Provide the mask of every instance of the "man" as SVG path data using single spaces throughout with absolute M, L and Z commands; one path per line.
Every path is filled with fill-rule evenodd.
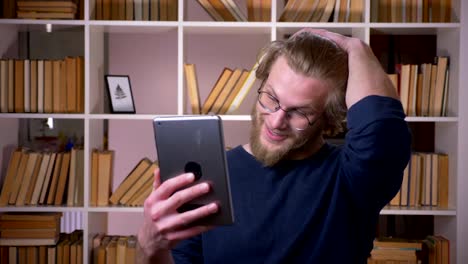
M 219 209 L 215 203 L 181 214 L 175 210 L 182 204 L 209 191 L 209 186 L 204 183 L 180 190 L 195 179 L 192 174 L 185 174 L 161 183 L 158 170 L 155 174 L 154 190 L 144 203 L 144 223 L 138 235 L 142 259 L 148 263 L 365 263 L 371 250 L 379 212 L 397 192 L 401 184 L 402 174 L 410 156 L 410 135 L 396 91 L 369 47 L 359 40 L 323 30 L 303 29 L 287 40 L 273 42 L 262 54 L 257 76 L 262 82 L 252 114 L 252 129 L 249 144 L 232 149 L 227 154 L 236 222 L 233 226 L 213 227 L 187 225 L 195 220 L 214 213 Z M 336 133 L 342 130 L 345 117 L 348 128 L 344 145 L 339 147 L 326 143 L 323 135 Z

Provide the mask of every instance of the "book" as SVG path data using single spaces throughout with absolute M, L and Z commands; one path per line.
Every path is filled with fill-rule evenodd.
M 120 199 L 124 196 L 124 195 L 140 178 L 145 171 L 151 166 L 152 162 L 152 161 L 147 158 L 142 158 L 138 163 L 128 175 L 117 188 L 112 194 L 109 200 L 111 204 L 118 204 Z
M 21 206 L 25 204 L 25 200 L 28 189 L 30 184 L 31 184 L 33 176 L 35 166 L 39 156 L 39 154 L 35 152 L 31 152 L 27 155 L 29 156 L 28 161 L 21 180 L 18 195 L 14 204 L 18 206 Z
M 449 204 L 449 159 L 448 155 L 444 154 L 438 154 L 437 156 L 438 168 L 438 185 L 437 189 L 438 203 L 437 203 L 440 208 L 448 208 Z
M 9 61 L 1 59 L 3 60 L 0 60 L 0 112 L 4 113 L 8 112 L 8 62 Z
M 76 113 L 78 109 L 77 102 L 78 95 L 77 80 L 77 61 L 78 61 L 76 57 L 66 57 L 65 60 L 66 68 L 65 72 L 66 80 L 66 94 L 65 98 L 64 103 L 66 102 L 66 108 L 65 112 L 72 113 Z
M 37 95 L 38 89 L 38 75 L 37 77 L 38 72 L 37 68 L 38 64 L 38 60 L 31 60 L 30 63 L 30 112 L 35 113 L 37 112 L 38 94 Z
M 126 205 L 135 206 L 141 206 L 153 190 L 153 182 L 155 182 L 151 179 L 147 181 L 146 181 L 142 187 L 136 192 L 133 195 L 126 204 Z
M 208 14 L 212 17 L 214 21 L 223 21 L 223 17 L 219 14 L 211 3 L 207 0 L 197 0 L 198 2 Z
M 189 97 L 191 107 L 192 111 L 192 114 L 200 114 L 201 112 L 200 99 L 198 87 L 198 82 L 194 64 L 184 64 L 184 71 L 186 79 L 186 85 Z
M 258 61 L 252 68 L 249 72 L 249 73 L 241 88 L 240 88 L 238 93 L 237 93 L 235 98 L 233 99 L 231 104 L 226 112 L 226 114 L 233 114 L 239 107 L 242 102 L 245 98 L 245 97 L 248 93 L 252 87 L 256 80 L 256 70 L 258 66 Z
M 62 205 L 63 203 L 65 190 L 67 186 L 67 182 L 69 177 L 70 159 L 71 154 L 70 151 L 68 151 L 63 153 L 62 160 L 60 168 L 60 175 L 57 184 L 56 193 L 55 195 L 53 204 L 56 205 Z
M 34 189 L 35 189 L 36 183 L 38 179 L 40 169 L 42 162 L 43 157 L 43 153 L 38 153 L 38 155 L 35 165 L 28 188 L 24 201 L 25 204 L 29 205 L 31 201 Z
M 223 0 L 208 0 L 214 8 L 218 14 L 222 17 L 224 21 L 237 21 L 237 20 L 234 16 L 224 4 L 222 1 Z
M 60 173 L 63 156 L 64 152 L 61 152 L 56 154 L 56 159 L 55 161 L 53 170 L 50 181 L 50 184 L 48 188 L 47 197 L 45 201 L 44 200 L 44 204 L 52 205 L 54 202 L 59 179 L 60 177 Z
M 231 92 L 226 99 L 220 109 L 218 113 L 221 114 L 226 114 L 226 113 L 242 87 L 249 74 L 249 71 L 245 70 L 242 70 L 242 72 Z
M 13 113 L 14 111 L 15 97 L 15 69 L 14 60 L 10 59 L 8 61 L 8 111 L 9 113 Z
M 17 170 L 18 172 L 20 162 L 24 151 L 23 149 L 17 149 L 13 151 L 14 152 L 10 155 L 10 159 L 8 165 L 6 174 L 0 195 L 0 206 L 5 206 L 8 204 L 10 195 L 14 185 L 15 185 Z
M 9 204 L 13 205 L 16 204 L 16 201 L 19 193 L 27 165 L 28 164 L 29 154 L 28 152 L 21 152 L 21 157 L 15 177 L 14 184 L 13 184 L 11 189 L 11 193 L 9 197 Z
M 77 152 L 76 161 L 76 181 L 74 195 L 73 200 L 73 204 L 76 206 L 82 206 L 84 203 L 84 149 L 82 148 L 78 148 Z
M 0 223 L 0 229 L 51 229 L 55 229 L 59 230 L 60 228 L 60 218 L 56 218 L 51 221 L 31 220 L 20 220 L 22 221 L 14 220 L 1 220 Z
M 45 174 L 44 179 L 44 181 L 42 185 L 39 197 L 39 200 L 36 202 L 39 204 L 46 204 L 47 196 L 52 176 L 53 171 L 55 166 L 55 163 L 57 155 L 56 153 L 51 153 Z
M 279 22 L 291 22 L 295 21 L 297 15 L 300 9 L 301 1 L 299 0 L 289 0 L 285 5 L 283 10 L 279 18 Z
M 52 61 L 50 60 L 44 60 L 44 88 L 43 99 L 44 97 L 43 107 L 44 113 L 52 113 L 53 109 L 53 72 Z
M 19 18 L 32 19 L 74 19 L 75 17 L 75 13 L 63 12 L 39 12 L 21 11 L 17 11 L 17 17 Z
M 158 167 L 157 162 L 153 162 L 150 167 L 148 167 L 138 180 L 124 195 L 120 200 L 119 203 L 122 204 L 127 204 L 136 192 L 138 192 L 142 186 L 144 186 L 146 182 L 151 181 L 153 180 L 154 174 L 154 170 Z
M 31 93 L 30 86 L 30 60 L 28 59 L 24 59 L 23 62 L 24 69 L 23 70 L 23 75 L 24 81 L 23 79 L 24 97 L 24 102 L 23 100 L 24 106 L 24 112 L 30 112 L 30 91 Z
M 22 221 L 26 222 L 31 221 L 47 221 L 51 222 L 56 221 L 56 220 L 61 218 L 63 214 L 60 212 L 42 212 L 34 213 L 12 212 L 7 212 L 9 213 L 4 213 L 0 214 L 0 221 Z
M 105 206 L 109 204 L 109 200 L 111 189 L 113 174 L 113 162 L 114 152 L 111 150 L 104 151 L 100 151 L 98 154 L 98 171 L 97 194 L 97 206 Z
M 232 0 L 221 0 L 225 7 L 237 21 L 247 21 L 247 17 L 243 14 L 238 5 Z
M 242 69 L 238 68 L 232 72 L 232 73 L 216 99 L 213 104 L 210 110 L 209 111 L 214 113 L 217 114 L 219 113 L 224 103 L 232 91 L 234 87 L 242 73 Z
M 14 95 L 14 112 L 17 113 L 22 113 L 25 111 L 24 106 L 24 60 L 15 60 L 14 63 Z
M 433 116 L 442 116 L 443 109 L 442 108 L 443 101 L 443 97 L 445 86 L 445 82 L 446 72 L 448 68 L 448 57 L 446 57 L 438 56 L 437 58 L 436 56 L 437 71 L 435 87 L 433 114 Z
M 128 264 L 135 264 L 136 262 L 136 253 L 137 241 L 137 237 L 133 235 L 129 236 L 128 235 L 127 242 L 126 259 L 125 263 Z
M 226 83 L 230 77 L 233 71 L 232 70 L 228 68 L 224 68 L 221 74 L 215 83 L 215 84 L 210 92 L 207 97 L 202 107 L 202 114 L 206 114 L 209 113 L 214 103 L 221 92 Z
M 44 60 L 38 60 L 37 63 L 37 112 L 40 113 L 44 113 Z
M 332 16 L 335 5 L 335 0 L 329 0 L 326 3 L 326 7 L 325 5 L 324 10 L 319 22 L 327 22 L 331 20 L 332 20 L 331 14 Z
M 7 228 L 9 229 L 1 229 L 0 232 L 0 238 L 17 238 L 26 239 L 33 238 L 37 239 L 50 238 L 54 238 L 58 235 L 59 231 L 55 228 L 38 228 L 32 229 L 34 228 L 26 229 L 21 228 L 17 229 L 13 229 Z
M 98 153 L 99 153 L 97 149 L 93 149 L 91 153 L 91 166 L 90 193 L 90 200 L 89 202 L 91 206 L 96 206 L 97 204 L 98 183 L 98 179 L 99 175 L 98 174 L 99 166 Z
M 127 244 L 127 240 L 128 238 L 124 236 L 120 236 L 122 237 L 119 237 L 117 242 L 116 257 L 116 264 L 126 264 L 126 258 Z
M 64 87 L 62 87 L 61 78 L 62 78 L 61 73 L 61 69 L 62 65 L 60 60 L 53 60 L 52 63 L 52 97 L 53 95 L 52 104 L 52 112 L 54 113 L 58 113 L 62 112 L 61 109 L 61 100 L 63 96 L 62 94 L 64 91 Z

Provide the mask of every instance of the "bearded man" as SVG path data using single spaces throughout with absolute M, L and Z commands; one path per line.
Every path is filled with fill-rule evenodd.
M 395 89 L 369 47 L 359 40 L 323 30 L 303 29 L 287 40 L 271 42 L 261 53 L 256 76 L 262 82 L 258 92 L 258 98 L 252 112 L 252 126 L 249 143 L 227 152 L 231 190 L 236 222 L 230 227 L 194 226 L 189 223 L 218 212 L 218 205 L 214 203 L 180 214 L 176 207 L 208 192 L 210 188 L 205 182 L 183 189 L 194 180 L 193 174 L 184 174 L 161 183 L 158 170 L 155 174 L 154 190 L 144 204 L 144 223 L 138 234 L 141 262 L 148 263 L 366 263 L 371 250 L 380 211 L 397 192 L 401 184 L 403 171 L 410 157 L 410 135 L 403 110 Z M 347 128 L 344 145 L 336 146 L 326 142 L 325 137 L 342 132 L 346 124 Z

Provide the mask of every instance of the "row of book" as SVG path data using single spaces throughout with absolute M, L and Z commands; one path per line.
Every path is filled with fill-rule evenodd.
M 133 235 L 125 236 L 107 235 L 103 233 L 99 233 L 94 235 L 92 239 L 92 257 L 90 263 L 95 264 L 104 264 L 108 263 L 117 264 L 133 264 L 137 263 L 137 256 L 136 251 L 137 241 L 137 237 Z
M 89 199 L 90 206 L 105 206 L 109 205 L 109 199 L 111 192 L 111 188 L 113 180 L 113 172 L 114 156 L 115 154 L 113 150 L 107 150 L 93 149 L 91 153 L 91 168 L 90 191 L 90 201 Z
M 95 0 L 95 11 L 94 16 L 96 20 L 120 20 L 165 21 L 177 21 L 178 0 Z
M 215 21 L 250 21 L 261 22 L 259 21 L 267 22 L 271 20 L 271 0 L 260 0 L 256 1 L 250 0 L 246 1 L 247 16 L 244 12 L 244 9 L 239 6 L 234 0 L 198 0 L 198 2 L 203 8 L 212 18 Z
M 34 19 L 75 19 L 77 12 L 77 4 L 70 0 L 66 1 L 48 0 L 34 1 L 36 0 L 25 0 L 21 1 L 17 1 L 17 18 Z
M 401 187 L 399 191 L 389 204 L 393 206 L 436 206 L 440 208 L 447 208 L 449 199 L 448 195 L 449 187 L 449 160 L 448 155 L 439 153 L 413 152 L 409 162 L 403 173 L 403 179 Z
M 2 0 L 0 8 L 0 17 L 5 18 L 24 18 L 33 19 L 37 18 L 48 19 L 73 19 L 77 18 L 82 19 L 84 18 L 84 4 L 85 0 L 20 0 L 22 1 L 14 0 Z
M 13 205 L 17 206 L 32 205 L 54 205 L 59 206 L 65 204 L 68 206 L 83 206 L 84 168 L 83 148 L 73 148 L 69 151 L 61 152 L 40 152 L 27 150 L 21 148 L 13 151 L 8 165 L 7 172 L 0 195 L 0 206 Z
M 434 63 L 412 64 L 397 64 L 396 74 L 388 74 L 398 92 L 405 112 L 409 116 L 447 116 L 449 78 L 448 57 L 437 56 Z
M 0 112 L 29 113 L 80 113 L 84 112 L 84 64 L 83 57 L 68 57 L 61 60 L 31 60 L 27 59 L 23 60 L 5 59 L 0 60 Z
M 288 0 L 279 19 L 280 22 L 361 22 L 363 17 L 364 5 L 364 0 L 337 0 L 319 1 L 297 0 Z
M 431 22 L 435 23 L 444 22 L 451 22 L 452 18 L 451 10 L 452 6 L 451 0 L 438 0 L 434 1 L 412 0 L 380 0 L 376 1 L 372 1 L 372 10 L 371 14 L 373 15 L 372 21 L 383 22 L 400 22 L 404 23 L 413 22 L 424 23 Z
M 41 213 L 6 213 L 0 214 L 0 246 L 40 246 L 55 245 L 58 241 L 61 229 L 60 223 L 60 219 L 62 216 L 62 212 L 45 212 Z
M 193 64 L 184 64 L 184 69 L 186 80 L 186 85 L 188 92 L 192 113 L 193 114 L 206 114 L 210 113 L 217 114 L 234 114 L 255 82 L 256 78 L 255 74 L 258 64 L 255 64 L 251 70 L 241 69 L 242 68 L 231 69 L 226 67 L 222 70 L 221 74 L 214 85 L 203 104 L 200 99 L 196 74 L 195 65 Z
M 420 263 L 435 264 L 450 264 L 450 241 L 443 236 L 439 235 L 430 235 L 422 240 L 412 240 L 396 238 L 382 238 L 374 240 L 374 246 L 371 252 L 371 255 L 368 259 L 367 264 L 416 264 Z
M 4 246 L 0 247 L 0 263 L 22 264 L 23 263 L 61 263 L 78 264 L 85 263 L 83 257 L 83 230 L 76 230 L 70 233 L 61 233 L 57 244 L 46 246 Z
M 154 171 L 158 166 L 157 161 L 152 161 L 146 157 L 141 159 L 138 163 L 110 196 L 109 201 L 113 205 L 136 206 L 142 206 L 145 200 L 149 195 L 153 189 L 154 175 Z

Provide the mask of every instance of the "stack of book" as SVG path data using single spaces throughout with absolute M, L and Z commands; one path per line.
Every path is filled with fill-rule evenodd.
M 23 148 L 19 148 L 12 153 L 8 166 L 5 180 L 3 184 L 0 196 L 0 206 L 13 205 L 19 206 L 30 205 L 58 205 L 78 206 L 83 204 L 84 172 L 84 155 L 82 148 L 72 148 L 71 151 L 63 152 L 39 152 L 27 150 Z
M 116 205 L 135 206 L 139 206 L 143 205 L 144 201 L 151 192 L 153 188 L 154 170 L 158 167 L 157 162 L 154 162 L 147 158 L 142 158 L 139 162 L 112 194 L 109 199 L 109 203 Z
M 72 263 L 70 264 L 79 263 L 83 263 L 83 230 L 78 229 L 70 233 L 60 233 L 57 243 L 51 245 L 19 246 L 4 246 L 0 247 L 0 263 Z
M 31 113 L 84 113 L 84 62 L 83 57 L 65 57 L 67 58 L 57 60 L 47 59 L 0 59 L 0 112 Z
M 297 0 L 288 0 L 284 7 L 279 19 L 280 22 L 363 22 L 364 0 L 337 0 L 319 1 Z
M 42 213 L 6 213 L 0 215 L 0 246 L 32 246 L 51 245 L 55 245 L 58 241 L 60 233 L 60 219 L 63 213 L 57 212 L 52 213 L 46 212 Z
M 136 263 L 136 248 L 137 240 L 136 236 L 132 235 L 128 236 L 115 236 L 107 235 L 103 233 L 97 233 L 92 239 L 92 259 L 91 263 L 101 264 L 110 263 L 121 263 L 132 264 Z
M 412 0 L 412 1 L 394 0 L 390 1 L 380 0 L 378 1 L 372 1 L 372 21 L 382 22 L 401 23 L 416 22 L 420 23 L 433 22 L 451 22 L 452 18 L 451 10 L 452 6 L 451 0 L 425 1 Z
M 402 184 L 399 191 L 389 204 L 393 206 L 408 206 L 412 207 L 425 206 L 436 206 L 440 208 L 448 208 L 449 204 L 449 155 L 442 153 L 418 152 L 412 152 L 410 161 L 404 171 Z
M 90 184 L 91 188 L 90 193 L 90 206 L 105 206 L 109 205 L 109 198 L 111 193 L 111 189 L 113 177 L 114 150 L 103 150 L 93 149 L 91 156 L 91 182 Z
M 210 113 L 215 114 L 231 114 L 235 113 L 256 80 L 255 72 L 258 64 L 255 64 L 251 70 L 247 70 L 238 68 L 236 69 L 224 68 L 222 72 L 203 104 L 201 104 L 198 88 L 198 86 L 194 64 L 185 64 L 184 67 L 188 92 L 192 110 L 192 114 L 206 114 Z
M 368 264 L 381 263 L 412 263 L 417 264 L 419 259 L 420 261 L 423 257 L 421 255 L 423 247 L 423 241 L 397 239 L 391 238 L 386 239 L 378 240 L 374 240 L 374 247 L 371 252 L 371 256 L 368 260 Z
M 17 18 L 36 19 L 75 19 L 77 12 L 77 5 L 71 0 L 64 0 L 60 1 L 52 0 L 37 1 L 29 0 L 17 1 Z

